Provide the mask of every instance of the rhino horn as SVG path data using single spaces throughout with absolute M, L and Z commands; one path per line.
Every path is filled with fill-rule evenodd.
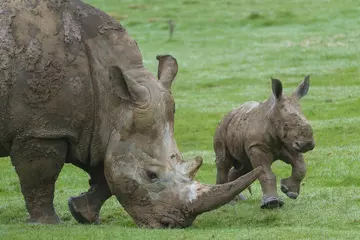
M 260 166 L 248 173 L 231 182 L 223 184 L 210 185 L 198 183 L 196 183 L 197 196 L 194 200 L 189 203 L 190 204 L 189 209 L 194 215 L 198 215 L 203 213 L 217 208 L 227 203 L 232 200 L 236 196 L 248 187 L 256 180 L 262 171 L 262 167 Z
M 192 179 L 194 178 L 198 170 L 201 166 L 203 162 L 203 161 L 202 157 L 198 156 L 193 159 L 182 163 L 183 165 L 184 171 L 184 175 L 185 175 Z
M 158 68 L 158 78 L 161 83 L 163 87 L 169 90 L 171 89 L 171 85 L 177 74 L 178 70 L 178 66 L 177 61 L 173 56 L 169 55 L 159 55 L 155 58 L 159 61 Z

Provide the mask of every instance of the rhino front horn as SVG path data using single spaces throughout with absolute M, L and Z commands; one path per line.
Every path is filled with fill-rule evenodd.
M 260 166 L 250 172 L 239 178 L 229 183 L 213 185 L 209 185 L 197 183 L 197 198 L 190 202 L 190 206 L 189 209 L 193 214 L 198 215 L 203 213 L 209 211 L 213 210 L 229 202 L 230 201 L 253 183 L 258 177 L 262 171 L 262 167 Z

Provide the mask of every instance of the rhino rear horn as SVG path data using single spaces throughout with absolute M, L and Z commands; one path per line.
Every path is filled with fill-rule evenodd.
M 195 176 L 197 172 L 201 166 L 203 162 L 203 161 L 202 157 L 198 156 L 193 159 L 182 163 L 184 166 L 184 174 L 190 178 L 193 179 Z
M 159 55 L 155 58 L 159 61 L 158 66 L 158 75 L 157 75 L 159 80 L 163 86 L 165 88 L 169 90 L 171 89 L 171 87 L 172 83 L 176 76 L 178 71 L 178 66 L 177 61 L 173 56 L 169 55 Z

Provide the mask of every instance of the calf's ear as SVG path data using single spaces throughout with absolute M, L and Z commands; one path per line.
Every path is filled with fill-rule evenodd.
M 293 96 L 299 99 L 300 99 L 306 95 L 309 89 L 310 83 L 310 77 L 308 74 L 304 79 L 298 86 L 295 91 L 294 90 Z
M 283 89 L 281 81 L 278 79 L 271 78 L 272 84 L 272 90 L 273 94 L 278 101 L 281 98 Z

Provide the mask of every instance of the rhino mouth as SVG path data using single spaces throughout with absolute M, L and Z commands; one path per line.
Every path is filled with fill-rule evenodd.
M 168 215 L 162 216 L 150 216 L 151 215 L 144 217 L 144 216 L 136 221 L 136 225 L 140 227 L 154 229 L 175 228 L 185 228 L 191 225 L 192 221 L 180 221 L 173 217 Z
M 180 222 L 175 219 L 171 217 L 168 216 L 164 217 L 158 222 L 162 225 L 162 228 L 183 228 L 187 227 L 187 225 L 179 223 Z
M 315 145 L 315 142 L 313 141 L 295 141 L 293 144 L 293 148 L 297 151 L 303 153 L 305 153 L 314 149 Z

